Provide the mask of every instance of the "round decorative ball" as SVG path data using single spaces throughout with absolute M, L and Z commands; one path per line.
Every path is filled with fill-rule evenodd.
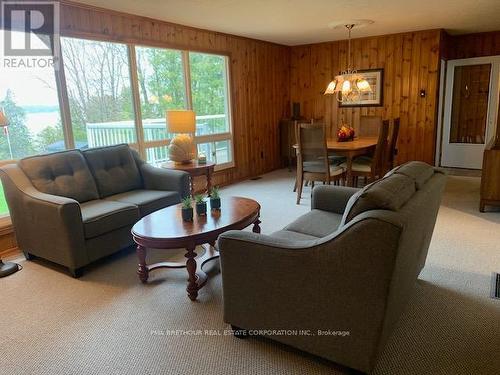
M 179 163 L 185 163 L 191 161 L 194 157 L 194 151 L 193 142 L 190 136 L 184 134 L 180 134 L 171 140 L 169 147 L 169 156 L 172 161 Z

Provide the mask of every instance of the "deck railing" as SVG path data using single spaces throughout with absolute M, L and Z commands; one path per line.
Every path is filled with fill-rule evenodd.
M 97 123 L 90 123 L 86 124 L 88 148 L 99 147 L 122 143 L 136 143 L 136 129 L 134 120 L 126 120 L 122 121 Z M 229 131 L 226 119 L 226 115 L 222 114 L 210 115 L 196 116 L 196 136 L 208 135 L 222 133 Z M 175 135 L 167 132 L 165 121 L 164 119 L 143 119 L 144 138 L 145 142 L 171 139 Z M 147 157 L 147 161 L 155 165 L 168 160 L 168 153 L 166 147 L 146 148 Z

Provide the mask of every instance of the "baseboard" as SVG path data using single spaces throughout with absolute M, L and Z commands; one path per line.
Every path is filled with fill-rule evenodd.
M 23 254 L 17 246 L 11 248 L 0 250 L 0 259 L 4 259 L 2 260 L 8 259 L 17 258 L 21 256 Z
M 9 223 L 6 225 L 0 225 L 0 257 L 5 258 L 18 257 L 21 253 L 18 247 L 13 228 L 9 217 Z

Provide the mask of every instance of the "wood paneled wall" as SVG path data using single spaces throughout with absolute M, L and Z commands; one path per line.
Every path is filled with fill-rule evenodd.
M 478 57 L 500 55 L 500 31 L 493 31 L 495 32 L 480 33 L 461 35 L 452 36 L 445 33 L 443 43 L 443 54 L 446 59 L 457 59 Z
M 342 70 L 346 69 L 348 41 L 340 41 L 292 47 L 290 101 L 301 103 L 301 114 L 309 118 L 324 118 L 333 137 L 341 119 L 359 129 L 359 115 L 377 115 L 386 118 L 401 117 L 401 126 L 398 147 L 397 163 L 401 163 L 410 160 L 421 160 L 430 163 L 434 162 L 436 131 L 436 114 L 439 78 L 440 30 L 426 31 L 398 34 L 352 40 L 351 62 L 354 68 L 361 69 L 384 68 L 384 102 L 382 107 L 348 108 L 339 108 L 335 98 L 323 95 L 327 83 Z M 420 89 L 426 90 L 426 97 L 420 97 Z
M 290 51 L 289 47 L 261 41 L 188 27 L 75 3 L 62 1 L 61 10 L 61 34 L 67 36 L 94 38 L 113 41 L 226 54 L 230 56 L 230 65 L 234 143 L 235 168 L 217 173 L 214 178 L 216 184 L 225 184 L 263 173 L 280 167 L 278 122 L 289 111 L 289 69 Z

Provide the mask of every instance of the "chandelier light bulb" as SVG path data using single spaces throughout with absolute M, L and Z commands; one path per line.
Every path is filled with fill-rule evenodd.
M 337 82 L 334 80 L 328 84 L 328 85 L 324 93 L 325 95 L 328 94 L 333 94 L 335 93 L 335 89 L 337 85 Z
M 371 87 L 367 80 L 365 79 L 360 79 L 359 81 L 358 79 L 357 85 L 358 89 L 362 92 L 372 92 Z
M 351 82 L 349 80 L 345 80 L 342 85 L 342 93 L 345 94 L 349 93 L 351 90 Z

